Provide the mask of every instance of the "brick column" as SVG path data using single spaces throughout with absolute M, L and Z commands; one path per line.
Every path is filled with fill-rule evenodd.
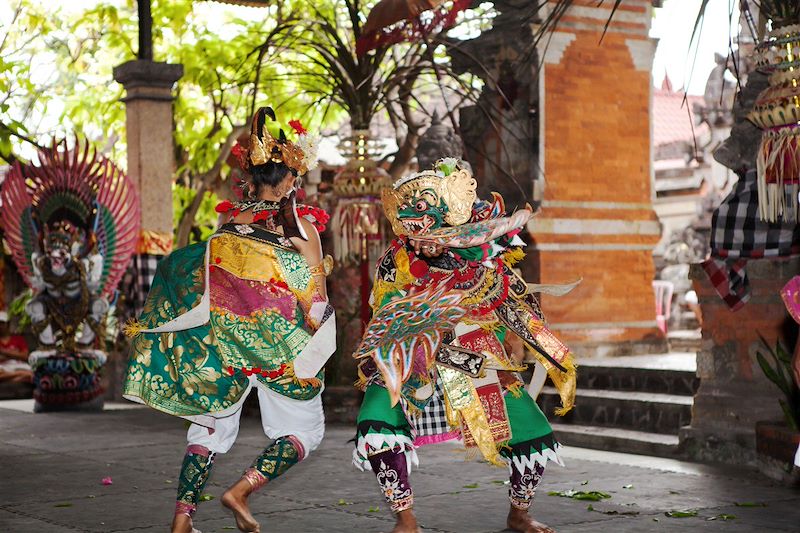
M 631 0 L 620 5 L 604 38 L 599 42 L 610 11 L 608 3 L 598 7 L 595 0 L 576 1 L 552 35 L 544 37 L 540 44 L 540 175 L 536 182 L 535 197 L 541 200 L 541 211 L 528 225 L 539 257 L 541 283 L 568 282 L 583 276 L 583 283 L 567 297 L 542 296 L 542 304 L 554 330 L 580 355 L 666 352 L 666 341 L 656 325 L 654 296 L 651 285 L 654 275 L 652 251 L 660 236 L 660 226 L 653 208 L 653 181 L 651 163 L 651 67 L 656 43 L 647 36 L 652 13 L 650 0 Z

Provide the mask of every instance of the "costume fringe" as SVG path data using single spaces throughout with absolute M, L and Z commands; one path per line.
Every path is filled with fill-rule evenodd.
M 358 379 L 354 383 L 354 387 L 363 392 L 365 391 L 368 385 L 368 377 L 362 372 L 361 365 L 357 365 L 357 373 Z
M 123 334 L 128 338 L 132 338 L 137 336 L 145 329 L 146 329 L 144 325 L 136 319 L 130 318 L 125 324 L 122 329 Z
M 800 169 L 800 130 L 793 126 L 788 126 L 775 130 L 769 130 L 764 132 L 757 156 L 757 184 L 759 217 L 764 221 L 773 223 L 782 219 L 791 222 L 798 220 L 798 196 Z
M 512 267 L 521 261 L 525 258 L 525 253 L 522 248 L 513 248 L 504 253 L 501 257 L 504 262 L 510 267 Z
M 505 387 L 506 389 L 513 397 L 518 398 L 522 397 L 523 392 L 524 388 L 524 383 L 517 382 L 512 384 Z
M 478 449 L 486 460 L 490 463 L 496 466 L 505 466 L 505 463 L 500 456 L 491 431 L 487 416 L 480 401 L 476 395 L 475 399 L 467 406 L 458 410 L 466 425 L 469 428 Z M 468 447 L 467 451 L 469 455 L 470 450 Z
M 502 331 L 505 326 L 501 321 L 494 320 L 490 322 L 474 322 L 477 324 L 485 331 L 489 333 L 496 333 Z
M 546 366 L 550 378 L 559 394 L 562 406 L 554 411 L 557 416 L 565 416 L 574 406 L 576 394 L 576 380 L 577 368 L 571 354 L 570 354 L 559 363 L 566 369 L 566 373 L 561 371 L 548 362 Z
M 304 388 L 306 387 L 319 388 L 322 386 L 322 382 L 316 378 L 309 378 L 307 379 L 295 378 L 295 380 L 300 386 Z

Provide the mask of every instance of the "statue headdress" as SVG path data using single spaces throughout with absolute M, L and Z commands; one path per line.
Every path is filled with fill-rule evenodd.
M 291 120 L 288 124 L 298 136 L 297 141 L 289 140 L 283 130 L 279 129 L 277 137 L 272 135 L 268 128 L 268 120 L 276 121 L 275 112 L 269 107 L 262 107 L 256 113 L 252 121 L 249 147 L 245 154 L 244 168 L 266 164 L 268 162 L 283 163 L 300 175 L 306 174 L 310 170 L 316 168 L 318 161 L 317 153 L 318 147 L 316 138 L 311 136 L 298 120 Z
M 77 140 L 72 150 L 68 150 L 66 141 L 54 141 L 50 148 L 40 150 L 37 164 L 14 163 L 0 191 L 4 211 L 1 223 L 11 255 L 25 282 L 30 286 L 34 277 L 33 252 L 42 252 L 44 238 L 49 236 L 68 246 L 81 257 L 96 249 L 104 258 L 98 293 L 107 296 L 112 296 L 136 249 L 140 236 L 140 207 L 138 195 L 133 183 L 116 165 L 94 150 L 87 141 L 82 145 Z

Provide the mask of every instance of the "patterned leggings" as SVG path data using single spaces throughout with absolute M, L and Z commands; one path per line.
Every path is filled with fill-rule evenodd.
M 190 445 L 187 449 L 183 462 L 179 478 L 179 483 L 175 514 L 185 514 L 191 517 L 196 511 L 201 495 L 212 469 L 215 453 L 200 445 Z M 261 453 L 243 475 L 255 490 L 286 472 L 289 468 L 302 460 L 305 454 L 302 444 L 292 435 L 279 438 Z
M 413 504 L 413 492 L 409 479 L 409 456 L 414 453 L 410 427 L 400 405 L 391 406 L 387 391 L 378 385 L 370 385 L 367 389 L 358 420 L 354 461 L 358 465 L 366 458 L 382 489 L 384 496 L 395 513 L 410 508 Z M 511 505 L 519 509 L 528 509 L 532 502 L 536 489 L 540 483 L 548 460 L 559 460 L 557 451 L 559 446 L 550 426 L 541 410 L 526 391 L 516 396 L 509 393 L 504 397 L 513 438 L 500 449 L 500 455 L 509 462 L 509 498 Z

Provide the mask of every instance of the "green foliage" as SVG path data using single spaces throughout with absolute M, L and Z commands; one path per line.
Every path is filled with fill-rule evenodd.
M 0 50 L 0 94 L 11 93 L 0 101 L 0 156 L 8 160 L 12 151 L 19 151 L 23 141 L 8 132 L 18 130 L 47 144 L 47 136 L 63 137 L 74 133 L 87 138 L 117 161 L 124 159 L 125 106 L 121 99 L 125 89 L 113 80 L 112 68 L 136 57 L 138 26 L 135 1 L 106 0 L 84 9 L 73 7 L 66 9 L 57 3 L 41 7 L 31 0 L 18 0 L 12 8 L 19 13 L 7 29 L 0 30 L 0 42 L 6 43 Z M 212 167 L 227 136 L 236 124 L 247 124 L 253 106 L 271 104 L 288 120 L 305 107 L 301 95 L 296 102 L 281 103 L 285 95 L 298 93 L 289 83 L 273 77 L 268 86 L 264 85 L 265 74 L 280 70 L 280 65 L 275 60 L 279 50 L 269 39 L 273 30 L 299 18 L 290 2 L 281 3 L 290 11 L 279 18 L 275 7 L 256 10 L 192 0 L 154 0 L 152 6 L 155 61 L 183 64 L 184 74 L 177 87 L 175 106 L 175 136 L 178 170 L 176 175 L 195 188 L 194 178 Z M 42 131 L 36 130 L 46 116 Z M 42 79 L 41 71 L 49 71 L 49 75 Z
M 215 206 L 219 203 L 219 199 L 213 192 L 206 192 L 199 209 L 194 218 L 193 230 L 190 236 L 190 243 L 203 241 L 209 238 L 214 232 L 217 225 L 218 215 L 215 210 Z M 197 191 L 181 185 L 174 185 L 172 194 L 173 206 L 173 219 L 174 231 L 177 233 L 180 221 L 183 214 L 196 196 Z
M 787 425 L 795 431 L 800 430 L 800 390 L 793 379 L 791 354 L 785 349 L 780 341 L 776 342 L 776 346 L 773 350 L 763 336 L 759 335 L 764 351 L 757 350 L 756 359 L 764 375 L 778 387 L 785 397 L 779 400 Z M 771 362 L 767 360 L 765 353 L 769 355 Z
M 26 331 L 31 323 L 30 317 L 25 311 L 25 307 L 33 296 L 32 290 L 28 288 L 24 290 L 11 301 L 9 305 L 8 312 L 10 320 L 17 320 L 17 331 Z

